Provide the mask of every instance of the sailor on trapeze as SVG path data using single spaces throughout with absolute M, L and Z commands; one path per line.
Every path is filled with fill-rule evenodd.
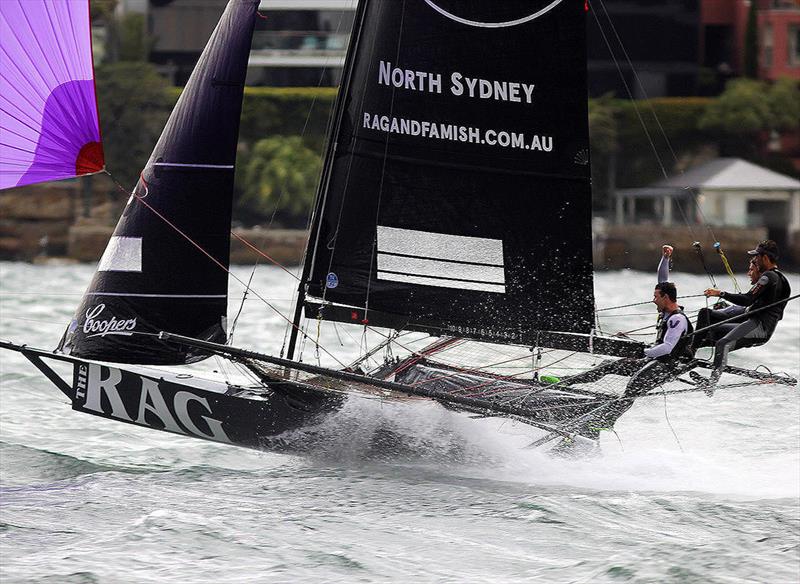
M 662 249 L 662 256 L 658 266 L 658 274 L 652 302 L 658 307 L 659 315 L 655 344 L 651 347 L 644 349 L 645 359 L 627 358 L 607 362 L 589 371 L 566 378 L 560 383 L 564 386 L 594 382 L 607 375 L 612 374 L 632 377 L 627 385 L 624 397 L 635 397 L 646 393 L 658 385 L 682 373 L 682 365 L 691 360 L 693 354 L 689 346 L 688 337 L 693 331 L 691 323 L 677 302 L 677 290 L 675 284 L 669 281 L 669 265 L 673 250 L 672 246 L 664 245 Z
M 698 315 L 697 327 L 702 328 L 740 314 L 741 321 L 721 324 L 699 335 L 694 343 L 695 347 L 714 346 L 714 366 L 708 383 L 713 386 L 718 381 L 727 362 L 727 356 L 730 351 L 745 347 L 757 346 L 766 343 L 772 336 L 778 321 L 782 319 L 786 302 L 752 315 L 747 313 L 789 297 L 791 292 L 789 283 L 785 276 L 777 269 L 778 247 L 774 241 L 767 240 L 762 242 L 753 250 L 747 252 L 754 257 L 748 274 L 753 285 L 747 293 L 735 294 L 712 288 L 705 290 L 706 297 L 718 297 L 735 305 L 722 310 L 702 309 Z

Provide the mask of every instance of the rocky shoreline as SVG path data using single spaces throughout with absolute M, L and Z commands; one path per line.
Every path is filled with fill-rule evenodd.
M 117 195 L 108 177 L 97 175 L 90 182 L 68 181 L 0 192 L 0 260 L 37 262 L 96 262 L 102 254 L 125 202 L 125 197 Z M 700 240 L 710 270 L 722 273 L 722 266 L 714 251 L 710 231 L 701 225 L 664 227 L 656 224 L 613 225 L 597 218 L 594 225 L 594 263 L 596 269 L 624 269 L 652 270 L 662 244 L 669 243 L 676 247 L 675 263 L 680 271 L 702 273 L 703 267 L 691 243 Z M 289 266 L 298 264 L 302 259 L 307 240 L 307 231 L 286 229 L 236 228 L 231 234 L 231 264 L 252 264 L 258 262 L 272 262 Z M 746 228 L 714 227 L 714 235 L 721 242 L 734 270 L 744 273 L 746 266 L 746 251 L 759 241 L 767 237 L 767 230 L 762 227 Z M 800 249 L 787 250 L 781 265 L 789 268 L 798 266 L 789 259 L 800 258 Z

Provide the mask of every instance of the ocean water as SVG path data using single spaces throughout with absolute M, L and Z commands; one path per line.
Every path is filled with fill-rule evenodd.
M 556 582 L 797 583 L 800 579 L 800 396 L 797 388 L 766 384 L 720 390 L 712 399 L 699 392 L 641 400 L 601 439 L 602 453 L 587 459 L 563 459 L 520 448 L 519 425 L 495 420 L 471 421 L 433 406 L 370 403 L 348 406 L 325 427 L 325 440 L 305 456 L 258 452 L 181 437 L 72 412 L 64 396 L 18 353 L 0 352 L 0 582 Z M 5 262 L 0 265 L 0 338 L 46 348 L 55 346 L 93 272 L 93 266 L 36 266 Z M 769 345 L 732 354 L 730 363 L 800 373 L 800 303 L 792 303 Z M 251 296 L 246 302 L 235 332 L 236 345 L 278 353 L 284 336 L 284 319 Z M 598 308 L 651 299 L 654 275 L 628 271 L 596 274 Z M 255 272 L 254 288 L 287 315 L 296 284 L 288 273 L 264 266 Z M 647 305 L 603 313 L 605 330 L 628 330 L 653 322 L 653 310 Z M 355 357 L 363 340 L 359 329 L 322 329 L 321 341 L 344 356 Z M 675 273 L 681 295 L 697 294 L 708 285 L 704 277 Z M 388 426 L 404 448 L 383 448 L 380 437 Z M 231 315 L 236 311 L 243 289 L 233 282 Z M 699 297 L 685 300 L 689 310 L 705 305 Z M 251 269 L 239 267 L 234 274 L 247 281 Z M 792 288 L 800 290 L 800 276 L 791 275 Z

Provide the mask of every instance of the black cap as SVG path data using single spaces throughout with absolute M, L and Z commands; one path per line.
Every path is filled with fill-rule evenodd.
M 778 259 L 779 253 L 777 244 L 772 240 L 766 240 L 759 243 L 755 249 L 747 252 L 750 255 L 765 255 L 774 261 Z

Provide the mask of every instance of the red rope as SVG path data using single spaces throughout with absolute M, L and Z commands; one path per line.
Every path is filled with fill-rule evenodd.
M 230 232 L 233 236 L 259 255 L 263 257 L 299 281 L 300 278 L 295 274 L 276 260 L 258 248 L 253 244 L 247 240 L 243 237 L 237 234 L 233 231 Z
M 236 281 L 248 288 L 247 284 L 230 271 L 231 270 L 214 257 L 177 226 L 144 200 L 144 196 L 137 194 L 135 189 L 131 194 L 137 201 L 141 203 L 185 239 L 193 246 Z M 272 304 L 255 291 L 251 289 L 253 294 L 299 332 L 308 338 L 299 326 L 295 325 L 289 318 L 284 315 Z M 333 359 L 343 367 L 345 366 L 343 363 L 317 342 L 311 339 L 312 343 Z M 108 173 L 120 191 L 127 194 L 127 190 L 109 173 Z M 146 190 L 150 190 L 142 174 L 139 179 L 144 183 Z
M 397 374 L 407 369 L 417 363 L 421 359 L 434 353 L 440 351 L 458 341 L 464 341 L 456 337 L 449 337 L 432 345 L 399 364 L 399 366 L 392 373 Z

